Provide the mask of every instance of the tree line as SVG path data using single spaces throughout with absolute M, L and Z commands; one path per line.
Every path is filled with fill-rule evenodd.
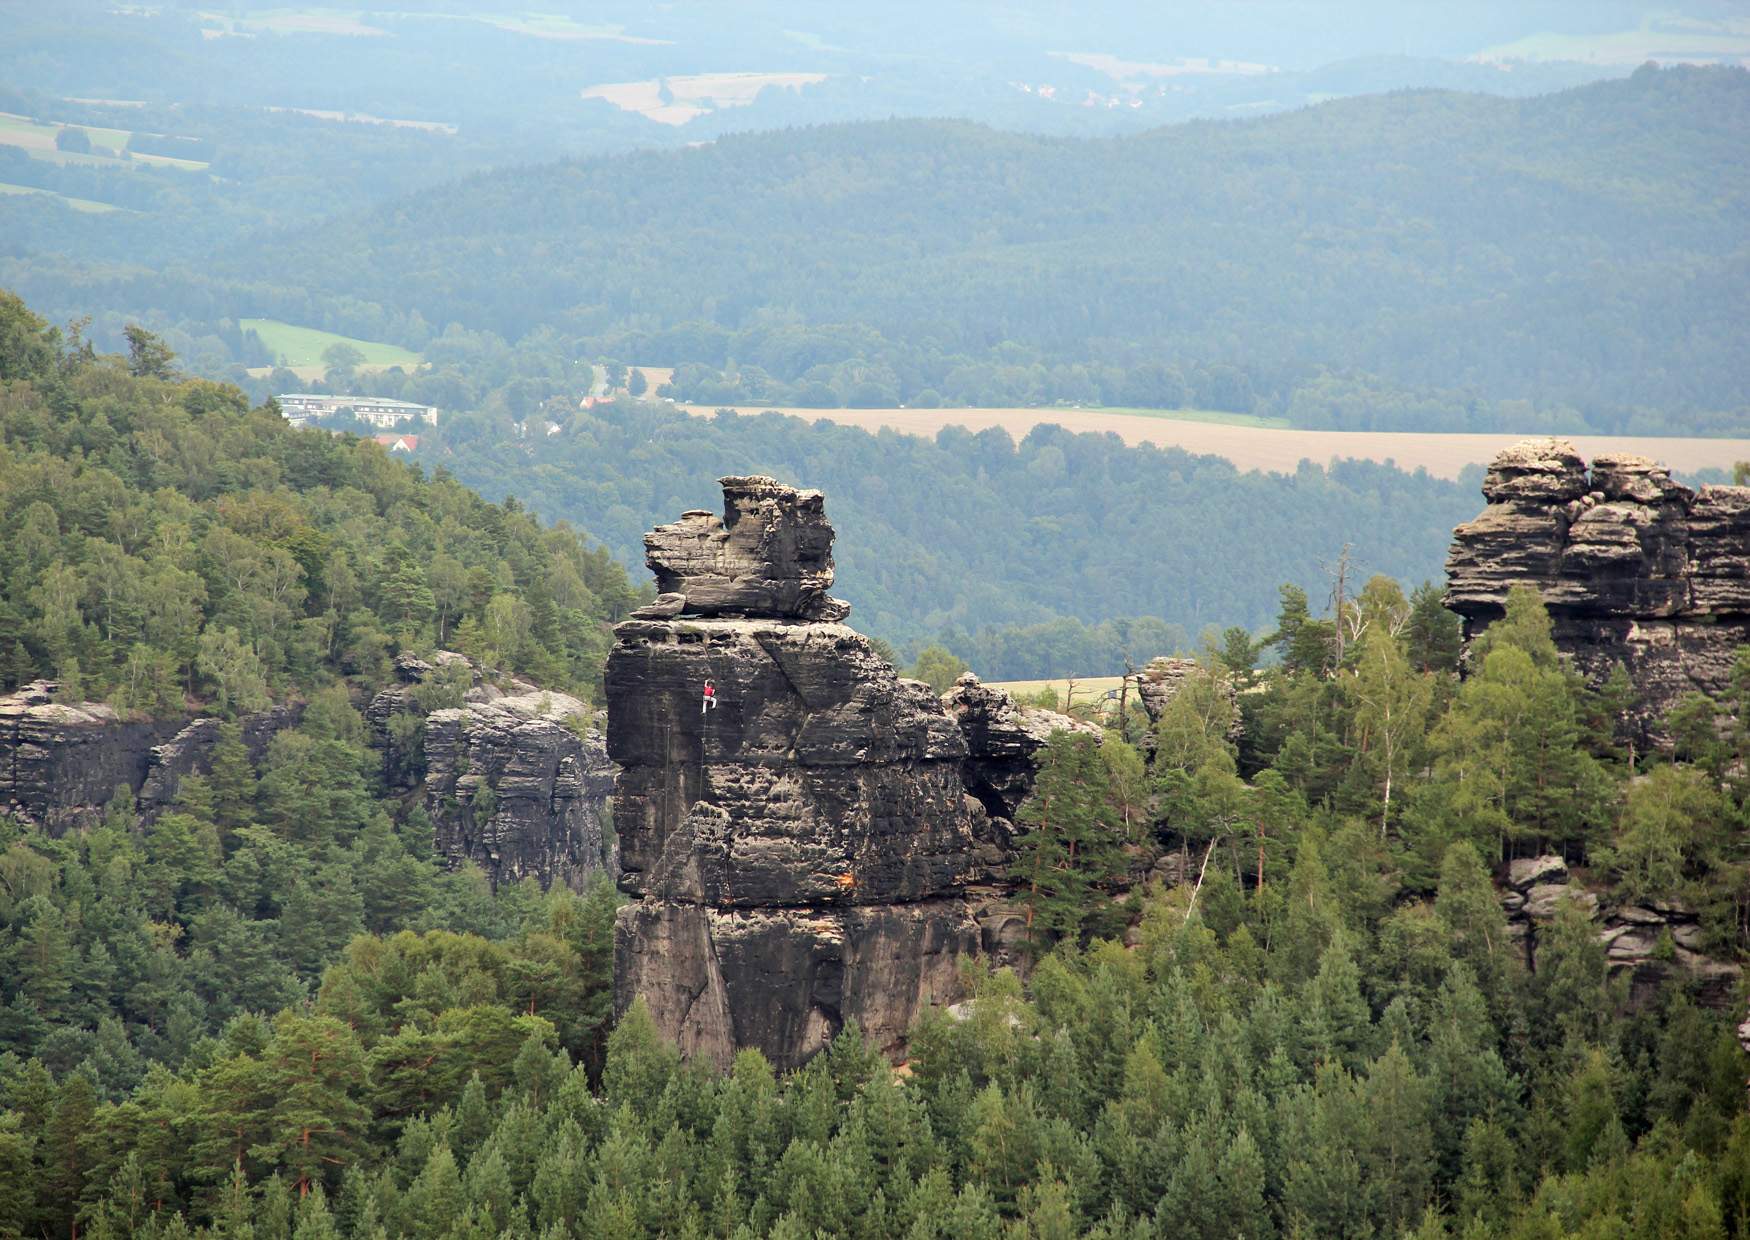
M 1185 646 L 1206 626 L 1266 629 L 1277 610 L 1273 582 L 1292 578 L 1321 599 L 1329 591 L 1317 565 L 1347 540 L 1371 570 L 1414 582 L 1438 576 L 1451 529 L 1479 508 L 1475 473 L 1455 482 L 1362 461 L 1302 465 L 1290 475 L 1239 471 L 1224 459 L 1147 446 L 1127 447 L 1115 437 L 1041 425 L 1017 443 L 1005 431 L 946 428 L 931 439 L 768 415 L 698 418 L 665 407 L 627 401 L 580 411 L 570 398 L 548 400 L 515 421 L 500 392 L 484 411 L 447 416 L 420 451 L 490 497 L 514 492 L 534 510 L 587 528 L 631 565 L 642 561 L 642 533 L 679 510 L 717 505 L 715 478 L 725 473 L 763 473 L 825 491 L 836 533 L 837 593 L 854 603 L 853 624 L 896 645 L 908 658 L 933 641 L 951 648 L 988 679 L 1107 674 Z
M 471 178 L 448 193 L 394 204 L 213 264 L 221 277 L 401 310 L 518 340 L 543 330 L 573 343 L 573 354 L 683 367 L 679 392 L 726 403 L 1002 405 L 1065 402 L 1205 407 L 1291 416 L 1314 426 L 1408 430 L 1560 429 L 1720 434 L 1744 424 L 1743 285 L 1731 272 L 1747 204 L 1735 137 L 1750 91 L 1744 70 L 1676 67 L 1521 101 L 1423 91 L 1359 98 L 1240 123 L 1197 122 L 1099 142 L 1000 133 L 958 122 L 901 121 L 727 136 L 699 149 L 562 163 Z

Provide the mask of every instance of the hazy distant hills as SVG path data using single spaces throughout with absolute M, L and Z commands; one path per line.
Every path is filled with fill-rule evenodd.
M 1280 410 L 1310 385 L 1346 382 L 1579 409 L 1601 430 L 1624 426 L 1639 407 L 1642 429 L 1730 429 L 1750 400 L 1749 164 L 1750 72 L 1679 67 L 1524 100 L 1427 91 L 1358 98 L 1245 122 L 1196 122 L 1108 140 L 1073 140 L 1001 133 L 966 123 L 902 121 L 730 136 L 700 148 L 498 171 L 224 259 L 227 274 L 286 287 L 292 297 L 351 299 L 517 338 L 540 327 L 653 364 L 753 364 L 780 382 L 853 363 L 889 382 L 901 398 L 943 384 L 956 365 L 1166 367 L 1187 375 L 1227 367 L 1242 398 Z

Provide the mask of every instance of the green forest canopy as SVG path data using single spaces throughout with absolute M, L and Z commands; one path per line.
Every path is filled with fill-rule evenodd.
M 381 797 L 345 695 L 326 690 L 257 767 L 232 732 L 209 779 L 186 780 L 175 810 L 142 829 L 119 804 L 100 825 L 61 838 L 0 818 L 0 1235 L 164 1238 L 743 1236 L 1097 1237 L 1742 1237 L 1750 1232 L 1750 1129 L 1734 1015 L 1699 1007 L 1678 978 L 1633 1006 L 1581 904 L 1569 899 L 1539 930 L 1534 973 L 1511 934 L 1488 868 L 1498 857 L 1560 848 L 1609 899 L 1694 908 L 1708 953 L 1743 954 L 1748 728 L 1713 724 L 1724 709 L 1750 715 L 1750 655 L 1725 702 L 1685 702 L 1674 755 L 1631 757 L 1608 705 L 1560 662 L 1537 596 L 1521 591 L 1482 645 L 1478 673 L 1458 684 L 1452 618 L 1376 578 L 1341 617 L 1349 644 L 1285 590 L 1280 666 L 1258 674 L 1243 698 L 1247 743 L 1236 753 L 1223 716 L 1215 666 L 1178 696 L 1153 730 L 1150 765 L 1122 738 L 1059 737 L 1044 755 L 1043 789 L 1074 773 L 1074 840 L 1097 844 L 1064 858 L 1055 832 L 1024 835 L 1045 873 L 1031 978 L 974 969 L 975 999 L 958 1020 L 935 1013 L 914 1030 L 903 1075 L 848 1027 L 807 1068 L 779 1079 L 756 1050 L 724 1072 L 681 1061 L 639 1006 L 610 1022 L 612 891 L 487 890 L 476 874 L 439 874 L 420 815 Z M 1193 847 L 1211 859 L 1193 907 L 1186 887 L 1121 893 L 1130 863 Z M 1110 937 L 1135 917 L 1131 947 Z
M 620 617 L 634 596 L 624 571 L 608 553 L 567 527 L 544 528 L 512 502 L 495 508 L 450 478 L 429 479 L 369 441 L 294 430 L 271 406 L 252 409 L 236 387 L 176 377 L 168 351 L 150 334 L 133 328 L 130 359 L 102 357 L 46 325 L 11 294 L 0 292 L 0 692 L 43 674 L 58 678 L 64 698 L 109 698 L 122 709 L 170 715 L 199 700 L 232 712 L 345 679 L 366 689 L 385 682 L 392 653 L 448 644 L 506 672 L 523 673 L 552 688 L 595 697 L 610 621 Z
M 625 402 L 565 413 L 565 433 L 517 438 L 502 415 L 446 417 L 428 455 L 489 496 L 513 491 L 535 510 L 588 528 L 631 565 L 641 561 L 643 531 L 685 509 L 718 506 L 715 478 L 727 473 L 764 473 L 824 491 L 836 537 L 837 592 L 854 604 L 852 624 L 912 651 L 926 641 L 942 640 L 990 679 L 1120 672 L 1125 653 L 1139 661 L 1188 645 L 1205 625 L 1265 628 L 1277 611 L 1276 583 L 1294 579 L 1320 599 L 1330 591 L 1319 570 L 1349 542 L 1364 569 L 1415 582 L 1438 577 L 1451 529 L 1481 505 L 1474 480 L 1452 482 L 1357 460 L 1301 468 L 1292 476 L 1238 471 L 1224 459 L 1123 444 L 1115 437 L 1041 426 L 1017 445 L 1004 431 L 943 430 L 934 440 L 766 414 L 699 419 L 656 405 Z

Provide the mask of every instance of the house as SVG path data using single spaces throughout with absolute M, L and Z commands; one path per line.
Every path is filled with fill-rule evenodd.
M 392 453 L 411 453 L 417 450 L 419 437 L 414 435 L 403 435 L 381 434 L 372 437 L 375 442 L 385 447 Z
M 415 419 L 433 425 L 437 424 L 438 408 L 430 406 L 386 398 L 361 396 L 288 393 L 276 397 L 283 416 L 295 426 L 304 426 L 314 421 L 346 412 L 366 423 L 387 429 L 409 419 Z

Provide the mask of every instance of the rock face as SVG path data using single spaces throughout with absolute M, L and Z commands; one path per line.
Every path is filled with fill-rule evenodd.
M 1102 734 L 1096 726 L 1053 711 L 1017 704 L 1008 692 L 982 684 L 972 672 L 962 675 L 942 700 L 960 728 L 967 752 L 960 771 L 974 844 L 967 873 L 969 906 L 979 929 L 981 952 L 997 965 L 1022 965 L 1022 945 L 1026 937 L 1025 921 L 1010 901 L 1013 848 L 1018 829 L 1013 820 L 1035 784 L 1037 752 L 1057 730 Z
M 1527 964 L 1535 968 L 1538 931 L 1557 916 L 1563 902 L 1572 902 L 1599 926 L 1598 939 L 1605 946 L 1609 971 L 1629 975 L 1629 1002 L 1636 1005 L 1654 1001 L 1671 979 L 1686 981 L 1700 1003 L 1715 1007 L 1727 1006 L 1743 972 L 1738 963 L 1706 955 L 1704 933 L 1694 910 L 1676 901 L 1655 901 L 1645 905 L 1607 905 L 1571 877 L 1565 860 L 1555 855 L 1511 861 L 1501 901 L 1508 918 L 1508 931 L 1519 942 Z
M 1151 723 L 1158 722 L 1168 703 L 1194 680 L 1211 674 L 1195 659 L 1172 656 L 1160 656 L 1150 660 L 1137 675 L 1137 692 Z M 1232 712 L 1227 732 L 1229 740 L 1237 743 L 1243 734 L 1243 725 L 1238 706 L 1238 690 L 1232 678 L 1224 674 L 1219 679 L 1219 686 Z
M 639 899 L 621 911 L 616 929 L 616 1004 L 620 1011 L 642 996 L 662 1032 L 687 1052 L 726 1064 L 738 1048 L 756 1047 L 781 1068 L 804 1061 L 852 1018 L 880 1045 L 896 1046 L 922 1008 L 959 997 L 954 960 L 978 942 L 958 889 L 972 843 L 959 770 L 968 753 L 958 725 L 926 685 L 901 679 L 860 634 L 837 622 L 849 608 L 823 593 L 832 581 L 831 536 L 818 492 L 800 492 L 764 478 L 726 478 L 724 520 L 695 512 L 646 536 L 647 558 L 668 598 L 618 627 L 607 670 L 609 756 L 620 766 L 614 800 L 624 889 Z
M 209 770 L 221 723 L 211 718 L 128 721 L 102 703 L 60 703 L 53 700 L 58 687 L 51 681 L 37 681 L 0 700 L 0 811 L 35 823 L 54 834 L 97 821 L 120 786 L 136 797 L 141 818 L 149 822 L 173 801 L 181 778 Z M 243 721 L 244 742 L 258 758 L 275 732 L 296 723 L 302 711 L 289 704 L 253 715 Z
M 220 720 L 210 717 L 192 719 L 167 741 L 151 750 L 145 779 L 137 791 L 137 809 L 142 820 L 149 823 L 174 803 L 183 778 L 210 773 L 213 757 L 223 726 Z M 279 731 L 297 726 L 303 716 L 303 704 L 298 701 L 276 705 L 241 720 L 242 739 L 252 762 L 259 762 L 266 753 L 269 743 Z
M 1053 711 L 1018 705 L 1008 692 L 984 685 L 971 672 L 963 674 L 942 700 L 959 727 L 967 745 L 967 757 L 963 765 L 963 781 L 967 791 L 978 799 L 990 816 L 1012 820 L 1032 788 L 1035 772 L 1034 756 L 1056 731 L 1074 731 L 1101 736 L 1101 728 Z
M 404 655 L 396 663 L 400 683 L 376 695 L 364 714 L 385 754 L 385 771 L 392 785 L 420 791 L 433 824 L 435 849 L 453 868 L 470 861 L 480 866 L 494 885 L 535 877 L 544 888 L 556 882 L 577 886 L 592 873 L 616 868 L 605 814 L 614 779 L 599 718 L 580 700 L 513 679 L 503 689 L 486 681 L 463 655 L 440 651 L 430 663 Z M 439 670 L 450 672 L 463 704 L 430 711 L 423 719 L 423 783 L 405 755 L 397 754 L 390 720 L 399 713 L 422 713 L 414 690 Z
M 1750 642 L 1750 488 L 1708 486 L 1695 491 L 1672 480 L 1666 468 L 1639 456 L 1608 455 L 1595 458 L 1590 469 L 1566 440 L 1528 440 L 1498 455 L 1482 487 L 1488 506 L 1475 520 L 1457 528 L 1448 558 L 1446 606 L 1462 616 L 1466 646 L 1503 615 L 1509 588 L 1523 583 L 1538 589 L 1551 615 L 1554 640 L 1588 678 L 1601 682 L 1620 661 L 1640 692 L 1635 723 L 1648 734 L 1683 694 L 1695 689 L 1715 695 L 1726 689 L 1736 648 Z
M 655 575 L 661 596 L 647 611 L 646 619 L 680 614 L 779 617 L 841 621 L 849 612 L 848 605 L 825 595 L 835 578 L 830 549 L 834 534 L 824 515 L 824 499 L 819 491 L 799 491 L 761 476 L 721 478 L 725 509 L 723 518 L 704 510 L 687 511 L 676 523 L 660 526 L 646 535 L 647 563 Z

